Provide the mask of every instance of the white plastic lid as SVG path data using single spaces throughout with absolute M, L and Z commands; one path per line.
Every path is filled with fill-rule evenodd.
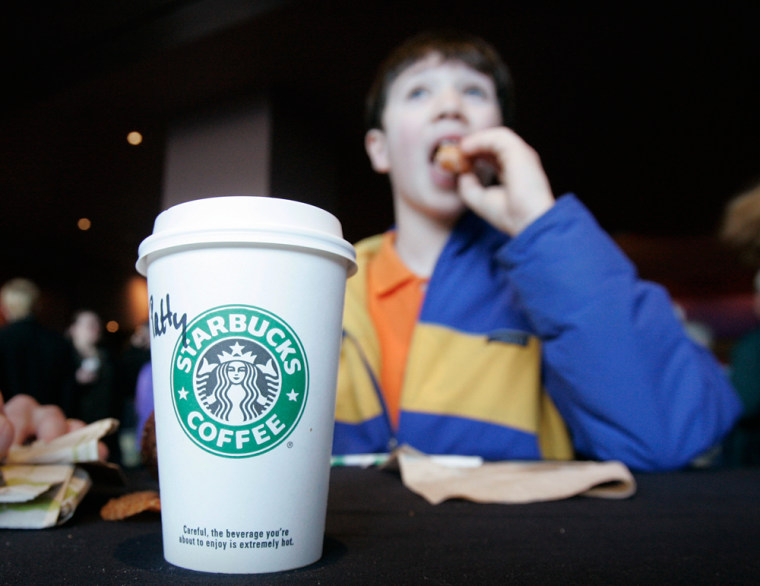
M 152 235 L 143 240 L 138 249 L 137 272 L 146 276 L 148 265 L 153 259 L 173 252 L 204 246 L 226 244 L 259 244 L 316 250 L 346 259 L 348 277 L 356 272 L 356 255 L 353 246 L 343 238 L 341 224 L 337 218 L 323 209 L 301 202 L 276 198 L 251 196 L 225 196 L 200 199 L 179 204 L 164 211 L 157 216 Z

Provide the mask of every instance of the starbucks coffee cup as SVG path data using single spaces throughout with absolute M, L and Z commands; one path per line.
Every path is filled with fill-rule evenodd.
M 150 306 L 151 347 L 164 557 L 172 564 L 193 570 L 223 573 L 263 573 L 297 568 L 315 562 L 322 556 L 345 282 L 356 269 L 354 248 L 343 239 L 339 221 L 326 211 L 303 203 L 272 198 L 237 196 L 202 199 L 176 205 L 157 216 L 152 234 L 139 245 L 137 270 L 147 277 Z

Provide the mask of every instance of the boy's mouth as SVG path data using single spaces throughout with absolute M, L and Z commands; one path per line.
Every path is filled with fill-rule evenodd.
M 445 161 L 451 153 L 452 148 L 457 151 L 460 137 L 454 137 L 448 136 L 438 139 L 433 145 L 429 154 L 429 160 L 433 183 L 440 189 L 447 191 L 455 191 L 457 186 L 458 174 L 447 165 Z
M 435 168 L 447 173 L 458 175 L 472 171 L 472 161 L 461 151 L 458 141 L 443 140 L 439 143 L 433 154 L 433 164 Z
M 439 139 L 434 143 L 429 156 L 437 180 L 442 186 L 449 187 L 455 183 L 457 175 L 473 172 L 483 186 L 497 185 L 499 181 L 499 165 L 493 156 L 485 155 L 480 155 L 471 158 L 464 155 L 458 147 L 461 137 L 448 136 Z
M 429 154 L 429 162 L 434 163 L 438 154 L 442 147 L 456 145 L 460 142 L 460 137 L 443 137 L 435 142 Z

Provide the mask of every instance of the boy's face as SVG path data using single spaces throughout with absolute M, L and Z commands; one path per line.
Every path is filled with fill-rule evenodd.
M 443 61 L 440 55 L 434 53 L 405 69 L 389 87 L 382 119 L 383 128 L 369 131 L 366 138 L 366 147 L 374 169 L 382 173 L 389 173 L 397 209 L 401 202 L 431 217 L 445 220 L 456 219 L 464 209 L 464 205 L 456 192 L 457 177 L 433 164 L 433 155 L 438 145 L 445 140 L 457 140 L 475 131 L 501 125 L 502 119 L 494 84 L 490 77 L 459 61 Z

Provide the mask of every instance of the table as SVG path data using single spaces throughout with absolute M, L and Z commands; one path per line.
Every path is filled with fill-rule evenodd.
M 686 471 L 666 474 L 637 474 L 638 492 L 631 500 L 611 501 L 580 497 L 567 500 L 523 505 L 489 505 L 453 500 L 434 506 L 407 490 L 396 473 L 374 469 L 332 468 L 326 532 L 323 559 L 309 567 L 282 573 L 252 576 L 210 575 L 177 568 L 163 561 L 159 515 L 147 513 L 123 522 L 100 521 L 97 511 L 110 495 L 102 491 L 90 493 L 71 521 L 61 527 L 39 531 L 0 530 L 0 584 L 448 584 L 748 584 L 760 581 L 760 469 Z M 145 470 L 128 471 L 129 490 L 156 487 Z

